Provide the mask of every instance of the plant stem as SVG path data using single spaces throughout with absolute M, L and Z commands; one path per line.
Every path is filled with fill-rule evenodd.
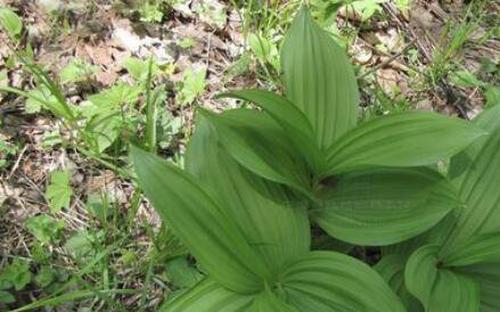
M 147 147 L 149 151 L 154 153 L 156 150 L 156 125 L 157 121 L 156 104 L 156 96 L 151 96 L 152 71 L 153 60 L 151 56 L 149 61 L 148 72 L 146 83 L 146 101 L 147 105 L 146 110 L 146 131 L 145 138 L 146 142 L 145 146 Z

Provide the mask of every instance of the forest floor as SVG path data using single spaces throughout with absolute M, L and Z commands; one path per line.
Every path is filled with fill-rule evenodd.
M 215 95 L 224 90 L 257 87 L 281 92 L 279 50 L 283 35 L 302 1 L 134 0 L 38 0 L 0 0 L 0 91 L 0 128 L 0 311 L 154 311 L 163 301 L 176 296 L 204 276 L 169 229 L 165 228 L 133 182 L 128 159 L 128 142 L 143 139 L 148 123 L 144 107 L 153 100 L 158 108 L 156 147 L 159 154 L 181 165 L 185 146 L 193 130 L 193 118 L 196 107 L 209 107 L 216 110 L 239 106 L 239 102 L 215 99 Z M 310 0 L 314 16 L 348 52 L 355 67 L 361 94 L 360 119 L 412 109 L 430 110 L 470 120 L 485 107 L 499 104 L 500 5 L 494 1 L 445 0 L 441 1 L 378 0 L 338 1 Z M 7 8 L 19 16 L 19 21 L 6 12 Z

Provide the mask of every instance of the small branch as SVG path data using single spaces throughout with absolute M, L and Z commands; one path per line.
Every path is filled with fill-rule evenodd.
M 373 67 L 368 71 L 361 75 L 357 77 L 358 79 L 366 77 L 368 75 L 373 73 L 379 69 L 384 67 L 388 65 L 398 58 L 410 47 L 415 43 L 416 39 L 414 39 L 409 43 L 399 52 L 394 55 L 390 56 L 388 56 L 389 58 Z
M 432 53 L 427 50 L 420 40 L 418 35 L 417 35 L 412 27 L 402 22 L 400 18 L 396 13 L 394 7 L 391 3 L 390 3 L 383 4 L 384 9 L 385 8 L 398 24 L 401 28 L 409 32 L 413 38 L 413 39 L 416 43 L 417 46 L 422 53 L 429 62 L 432 62 Z
M 9 174 L 7 177 L 7 179 L 10 179 L 14 173 L 17 169 L 23 156 L 27 149 L 28 145 L 24 145 L 24 146 L 16 160 L 16 161 Z

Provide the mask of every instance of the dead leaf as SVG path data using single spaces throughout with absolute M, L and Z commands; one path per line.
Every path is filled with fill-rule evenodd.
M 351 46 L 350 52 L 351 54 L 357 63 L 362 64 L 366 64 L 372 59 L 373 55 L 373 50 L 368 47 L 359 44 L 355 44 Z
M 96 81 L 106 87 L 111 86 L 118 80 L 119 76 L 117 72 L 110 70 L 106 70 L 108 71 L 100 71 L 95 75 L 96 77 Z
M 403 36 L 401 36 L 395 28 L 391 28 L 387 30 L 375 33 L 375 35 L 379 42 L 383 44 L 387 49 L 387 52 L 397 53 L 401 52 L 404 47 L 404 40 Z
M 385 93 L 389 95 L 395 95 L 396 91 L 400 89 L 399 85 L 402 80 L 396 70 L 389 68 L 383 68 L 376 71 L 376 79 L 378 83 Z

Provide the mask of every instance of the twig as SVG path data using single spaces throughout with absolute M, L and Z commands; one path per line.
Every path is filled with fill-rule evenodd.
M 17 169 L 23 156 L 27 149 L 28 145 L 24 145 L 24 146 L 16 160 L 16 161 L 9 174 L 7 177 L 7 179 L 10 179 L 14 173 Z
M 401 20 L 397 14 L 395 13 L 393 5 L 390 3 L 386 3 L 388 4 L 383 4 L 384 9 L 385 8 L 398 24 L 401 28 L 406 29 L 407 29 L 415 41 L 417 46 L 422 53 L 429 62 L 432 62 L 432 56 L 431 54 L 422 43 L 419 39 L 419 36 L 415 33 L 414 29 L 410 26 L 405 25 Z
M 413 40 L 403 47 L 403 49 L 399 52 L 391 56 L 386 60 L 380 63 L 373 67 L 368 71 L 357 77 L 359 79 L 371 74 L 379 69 L 384 67 L 388 65 L 401 56 L 407 49 L 413 45 L 416 40 L 417 39 L 413 39 Z

